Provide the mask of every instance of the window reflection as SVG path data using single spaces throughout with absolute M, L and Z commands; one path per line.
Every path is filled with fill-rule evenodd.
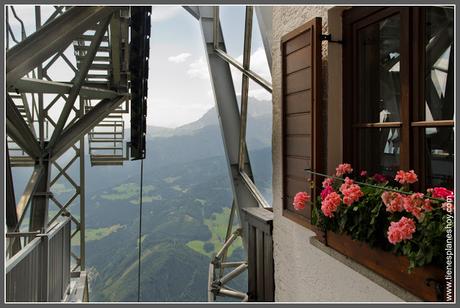
M 438 120 L 453 120 L 453 67 L 454 63 L 453 36 L 453 9 L 449 8 L 435 7 L 426 8 L 425 23 L 425 43 L 426 47 L 425 68 L 425 104 L 426 102 L 425 120 L 429 121 Z
M 359 31 L 358 36 L 359 78 L 359 89 L 358 89 L 360 105 L 359 122 L 364 123 L 391 122 L 400 120 L 400 21 L 399 14 L 385 19 L 378 23 L 373 24 Z
M 426 175 L 427 187 L 444 186 L 453 190 L 454 150 L 454 129 L 451 127 L 439 127 L 435 128 L 425 128 L 425 151 Z
M 395 172 L 399 169 L 400 143 L 401 142 L 400 135 L 400 130 L 397 128 L 382 128 L 380 129 L 361 129 L 359 132 L 359 157 L 360 167 L 367 170 L 369 174 L 380 173 L 389 176 L 394 176 Z

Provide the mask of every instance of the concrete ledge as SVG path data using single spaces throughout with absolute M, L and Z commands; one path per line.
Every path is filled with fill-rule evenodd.
M 411 293 L 402 288 L 390 281 L 384 278 L 373 271 L 356 262 L 348 257 L 325 245 L 321 242 L 315 237 L 310 237 L 310 244 L 315 247 L 352 269 L 358 273 L 369 279 L 378 285 L 405 301 L 410 302 L 421 302 L 422 300 Z

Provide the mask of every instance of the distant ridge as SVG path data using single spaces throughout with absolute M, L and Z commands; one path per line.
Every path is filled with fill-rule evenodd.
M 155 126 L 147 126 L 147 138 L 167 137 L 185 135 L 189 135 L 193 134 L 197 131 L 207 126 L 218 125 L 218 119 L 217 114 L 216 107 L 211 107 L 202 117 L 195 121 L 175 128 L 170 128 Z M 258 100 L 252 97 L 249 101 L 249 105 L 248 109 L 249 119 L 262 117 L 271 115 L 272 110 L 272 106 L 271 101 L 262 100 Z

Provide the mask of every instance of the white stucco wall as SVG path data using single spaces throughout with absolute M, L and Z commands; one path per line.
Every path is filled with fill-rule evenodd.
M 283 302 L 301 301 L 306 302 L 321 302 L 366 301 L 372 302 L 379 301 L 401 301 L 401 299 L 322 251 L 310 244 L 310 238 L 315 233 L 282 216 L 282 210 L 281 187 L 282 183 L 281 172 L 281 139 L 280 112 L 281 100 L 280 37 L 303 24 L 312 18 L 319 16 L 323 18 L 323 34 L 328 32 L 327 18 L 330 7 L 318 6 L 283 6 L 273 8 L 273 48 L 272 52 L 273 62 L 272 70 L 273 90 L 273 155 L 274 229 L 273 233 L 274 243 L 275 277 L 275 300 Z M 323 44 L 323 79 L 324 99 L 327 100 L 327 69 L 327 43 Z M 330 68 L 328 74 L 335 73 L 336 68 Z M 337 104 L 335 100 L 327 104 Z M 335 55 L 341 55 L 335 51 Z M 338 82 L 335 86 L 341 86 Z M 327 129 L 331 130 L 330 124 Z M 335 95 L 336 100 L 340 98 Z

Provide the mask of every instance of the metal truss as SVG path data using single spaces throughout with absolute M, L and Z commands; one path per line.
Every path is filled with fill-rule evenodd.
M 120 122 L 108 120 L 116 113 L 119 121 L 120 113 L 128 112 L 128 66 L 127 60 L 129 7 L 79 6 L 74 7 L 54 6 L 54 11 L 46 20 L 42 20 L 43 11 L 41 6 L 35 6 L 35 32 L 27 36 L 24 24 L 13 6 L 6 6 L 6 35 L 7 43 L 6 64 L 7 88 L 6 111 L 8 161 L 7 170 L 11 176 L 11 167 L 33 167 L 33 171 L 18 203 L 14 199 L 14 191 L 12 179 L 7 185 L 8 197 L 8 234 L 25 234 L 46 233 L 49 228 L 65 216 L 71 220 L 72 262 L 72 272 L 77 273 L 85 270 L 85 133 L 93 140 L 106 131 L 99 129 L 110 122 L 109 129 L 120 127 Z M 28 236 L 17 236 L 8 242 L 7 258 L 13 256 L 28 242 Z M 56 80 L 56 68 L 69 72 L 67 80 Z M 118 134 L 111 131 L 107 138 L 110 145 L 118 140 Z M 65 181 L 66 194 L 58 193 Z M 90 143 L 90 155 L 94 151 Z
M 219 19 L 219 7 L 201 6 L 197 7 L 187 6 L 185 9 L 200 22 L 205 49 L 220 123 L 233 194 L 233 202 L 230 214 L 225 241 L 220 251 L 212 258 L 209 270 L 208 293 L 208 301 L 215 301 L 217 296 L 224 296 L 237 298 L 247 302 L 248 298 L 245 292 L 235 290 L 225 285 L 231 280 L 247 270 L 247 261 L 235 262 L 226 262 L 227 249 L 233 244 L 236 238 L 241 237 L 245 248 L 247 249 L 247 228 L 242 209 L 250 207 L 270 207 L 256 186 L 253 179 L 249 157 L 246 146 L 246 136 L 248 101 L 249 78 L 271 93 L 273 88 L 270 83 L 250 69 L 250 60 L 252 25 L 254 10 L 252 6 L 246 6 L 243 63 L 240 63 L 226 52 L 225 44 Z M 260 29 L 268 62 L 271 67 L 271 14 L 266 11 L 256 9 Z M 241 112 L 239 112 L 229 64 L 242 72 Z M 233 231 L 235 213 L 238 213 L 240 227 Z M 225 268 L 235 268 L 226 274 Z

